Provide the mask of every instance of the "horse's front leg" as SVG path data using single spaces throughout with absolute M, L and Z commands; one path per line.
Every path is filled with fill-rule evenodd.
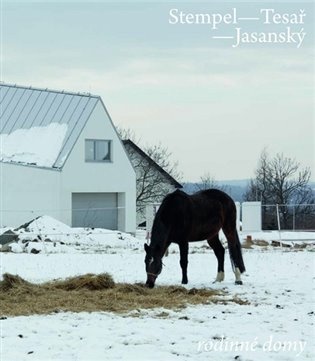
M 181 243 L 179 243 L 180 255 L 180 264 L 182 271 L 182 284 L 187 284 L 188 282 L 187 272 L 188 260 L 188 243 L 189 242 L 185 241 Z
M 213 250 L 216 256 L 218 263 L 217 276 L 215 282 L 222 282 L 224 279 L 224 260 L 225 250 L 221 243 L 217 233 L 217 235 L 207 241 L 210 246 Z

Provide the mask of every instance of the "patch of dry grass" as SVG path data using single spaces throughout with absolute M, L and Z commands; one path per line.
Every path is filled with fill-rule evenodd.
M 142 309 L 150 309 L 159 307 L 167 309 L 178 309 L 184 307 L 188 304 L 227 303 L 231 302 L 241 304 L 247 304 L 247 302 L 235 297 L 226 298 L 226 293 L 220 290 L 202 289 L 193 288 L 189 290 L 180 286 L 158 286 L 152 290 L 141 284 L 135 284 L 115 283 L 111 276 L 105 273 L 100 275 L 88 274 L 81 276 L 39 284 L 33 284 L 16 275 L 4 274 L 3 279 L 0 283 L 0 303 L 1 307 L 0 316 L 11 316 L 55 313 L 63 311 L 81 312 L 107 311 L 120 313 Z
M 242 244 L 242 248 L 248 249 L 252 249 L 254 247 L 252 246 L 268 247 L 269 245 L 269 243 L 267 241 L 263 240 L 258 240 L 246 239 Z

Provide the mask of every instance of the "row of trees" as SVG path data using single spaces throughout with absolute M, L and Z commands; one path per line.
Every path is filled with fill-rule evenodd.
M 258 200 L 262 202 L 263 208 L 263 227 L 269 229 L 275 228 L 276 222 L 276 211 L 274 205 L 278 204 L 281 221 L 281 226 L 286 229 L 293 228 L 303 220 L 305 228 L 315 228 L 315 200 L 313 191 L 309 184 L 311 176 L 311 172 L 310 168 L 304 167 L 294 159 L 286 157 L 282 154 L 277 154 L 274 156 L 270 156 L 265 149 L 261 154 L 257 168 L 255 172 L 255 177 L 251 179 L 245 194 L 244 195 L 244 200 L 251 201 Z
M 263 206 L 263 229 L 272 229 L 276 227 L 277 223 L 277 216 L 275 206 L 278 203 L 281 220 L 281 227 L 288 229 L 298 225 L 303 220 L 303 228 L 315 228 L 315 200 L 314 193 L 309 184 L 311 173 L 309 168 L 302 167 L 300 163 L 293 159 L 280 154 L 271 157 L 265 149 L 261 153 L 254 178 L 250 180 L 243 197 L 245 201 L 261 201 Z M 129 153 L 137 175 L 137 213 L 144 215 L 146 204 L 151 203 L 160 202 L 169 191 L 152 163 L 138 157 L 131 149 Z M 178 168 L 178 163 L 172 160 L 172 155 L 168 148 L 159 143 L 154 145 L 144 145 L 142 148 L 146 154 L 168 173 L 179 182 L 182 180 L 182 175 Z M 200 190 L 210 188 L 218 188 L 224 191 L 228 192 L 229 187 L 219 184 L 211 174 L 207 173 L 200 177 L 200 182 L 197 183 L 195 189 Z M 129 129 L 118 128 L 119 135 L 123 139 L 131 139 L 134 143 L 139 144 L 140 140 L 136 138 L 134 132 Z
M 277 204 L 280 217 L 280 222 L 283 229 L 293 229 L 297 228 L 304 229 L 315 229 L 315 201 L 314 192 L 310 185 L 311 172 L 310 168 L 304 167 L 294 159 L 287 157 L 282 154 L 277 154 L 271 157 L 265 149 L 261 153 L 259 160 L 258 165 L 255 171 L 255 177 L 250 180 L 243 197 L 243 201 L 261 201 L 262 205 L 262 217 L 263 229 L 275 229 L 278 227 L 277 222 Z M 200 182 L 197 187 L 199 189 L 218 188 L 229 193 L 229 187 L 218 183 L 210 174 L 206 174 L 200 178 Z

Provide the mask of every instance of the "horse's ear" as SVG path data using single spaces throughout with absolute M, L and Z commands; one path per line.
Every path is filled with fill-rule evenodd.
M 150 248 L 146 242 L 144 245 L 144 249 L 147 254 L 148 252 L 149 254 Z

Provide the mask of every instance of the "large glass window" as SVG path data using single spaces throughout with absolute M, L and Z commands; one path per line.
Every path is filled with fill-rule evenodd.
M 111 149 L 112 145 L 112 141 L 110 140 L 86 140 L 85 143 L 85 159 L 86 161 L 95 162 L 110 162 L 112 159 L 112 151 Z

